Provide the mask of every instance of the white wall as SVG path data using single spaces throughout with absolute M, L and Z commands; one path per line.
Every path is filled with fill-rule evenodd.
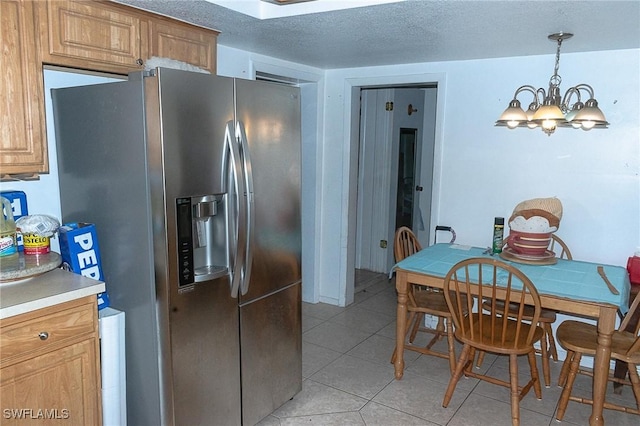
M 342 302 L 351 266 L 346 262 L 349 252 L 350 212 L 348 208 L 352 183 L 348 179 L 352 155 L 350 134 L 352 86 L 366 80 L 380 84 L 402 80 L 416 82 L 415 77 L 440 79 L 438 94 L 438 122 L 436 126 L 436 161 L 434 173 L 434 207 L 431 222 L 450 225 L 457 231 L 457 243 L 490 246 L 493 220 L 495 216 L 509 217 L 517 203 L 528 198 L 556 196 L 563 202 L 564 213 L 558 234 L 570 245 L 574 258 L 626 266 L 626 260 L 640 245 L 640 50 L 634 50 L 564 54 L 561 58 L 559 74 L 563 77 L 562 89 L 581 83 L 590 84 L 595 90 L 595 95 L 611 126 L 606 130 L 590 130 L 558 129 L 550 138 L 539 130 L 496 128 L 493 124 L 520 85 L 546 86 L 553 71 L 554 55 L 330 70 L 326 76 L 322 180 L 322 212 L 319 218 L 322 238 L 319 264 L 321 300 Z

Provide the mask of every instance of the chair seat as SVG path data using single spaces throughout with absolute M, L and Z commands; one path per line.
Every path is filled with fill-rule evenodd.
M 451 318 L 451 314 L 444 295 L 443 291 L 433 291 L 432 289 L 414 290 L 413 295 L 416 305 L 415 307 L 411 307 L 410 310 L 447 318 Z M 464 305 L 462 309 L 466 312 L 467 296 L 462 294 L 461 300 Z
M 561 323 L 557 330 L 557 339 L 565 349 L 575 352 L 595 356 L 598 338 L 597 331 L 597 326 L 579 321 L 568 320 Z M 640 364 L 640 351 L 630 356 L 625 355 L 636 341 L 637 336 L 631 333 L 624 331 L 614 331 L 611 344 L 611 358 L 620 360 L 624 362 L 636 364 Z
M 557 362 L 558 356 L 551 326 L 556 320 L 556 312 L 552 310 L 541 308 L 538 323 L 543 329 L 544 333 L 540 343 L 540 348 L 535 351 L 542 354 L 542 367 L 545 385 L 550 388 L 551 380 L 551 376 L 549 362 L 549 356 Z M 523 313 L 522 318 L 526 321 L 532 321 L 535 308 L 530 305 L 523 305 Z M 519 304 L 510 303 L 507 315 L 513 318 L 517 318 L 519 314 Z M 504 301 L 497 300 L 493 301 L 497 315 L 504 315 L 504 309 L 505 305 Z M 492 311 L 491 301 L 485 300 L 484 299 L 482 307 L 486 311 Z M 480 367 L 484 358 L 484 354 L 480 352 L 476 366 Z
M 477 347 L 481 349 L 496 353 L 513 354 L 526 354 L 532 351 L 531 344 L 527 342 L 527 336 L 532 325 L 503 317 L 496 317 L 494 318 L 490 315 L 474 313 L 473 328 L 464 330 L 461 328 L 456 328 L 454 332 L 456 337 L 464 343 L 472 343 Z M 533 342 L 540 341 L 544 334 L 543 328 L 533 325 L 535 328 Z M 494 321 L 491 327 L 481 326 L 482 322 L 489 325 L 490 321 Z M 506 320 L 506 328 L 504 323 Z M 480 316 L 483 317 L 481 321 Z
M 450 317 L 450 313 L 443 293 L 429 290 L 418 290 L 413 293 L 416 302 L 417 308 L 414 308 L 415 310 L 434 315 Z
M 539 322 L 544 323 L 553 323 L 556 321 L 557 315 L 555 311 L 543 308 L 540 310 Z M 534 312 L 533 306 L 527 305 L 523 307 L 523 319 L 529 321 L 532 319 Z M 496 311 L 501 314 L 504 312 L 504 302 L 500 301 L 496 301 Z M 509 309 L 508 314 L 513 316 L 517 316 L 518 314 L 516 305 L 511 304 Z M 483 305 L 483 309 L 487 310 L 491 310 L 491 304 L 484 300 Z

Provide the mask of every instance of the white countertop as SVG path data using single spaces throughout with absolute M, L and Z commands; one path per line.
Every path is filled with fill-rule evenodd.
M 105 291 L 105 283 L 84 276 L 60 269 L 56 269 L 37 276 L 18 281 L 4 283 L 0 284 L 0 319 L 3 319 L 87 296 L 97 294 Z

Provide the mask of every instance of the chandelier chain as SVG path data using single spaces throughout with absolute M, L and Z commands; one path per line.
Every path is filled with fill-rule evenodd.
M 562 41 L 562 37 L 559 37 L 557 41 L 558 42 L 555 61 L 554 72 L 553 76 L 551 77 L 550 82 L 552 85 L 559 86 L 561 82 L 561 78 L 558 73 L 559 69 L 560 53 Z

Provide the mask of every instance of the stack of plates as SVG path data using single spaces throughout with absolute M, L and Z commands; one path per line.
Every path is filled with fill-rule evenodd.
M 500 254 L 500 257 L 506 260 L 521 263 L 527 264 L 548 265 L 557 263 L 557 259 L 555 253 L 549 250 L 545 250 L 545 253 L 541 255 L 531 255 L 519 254 L 514 251 L 511 247 L 505 246 Z

